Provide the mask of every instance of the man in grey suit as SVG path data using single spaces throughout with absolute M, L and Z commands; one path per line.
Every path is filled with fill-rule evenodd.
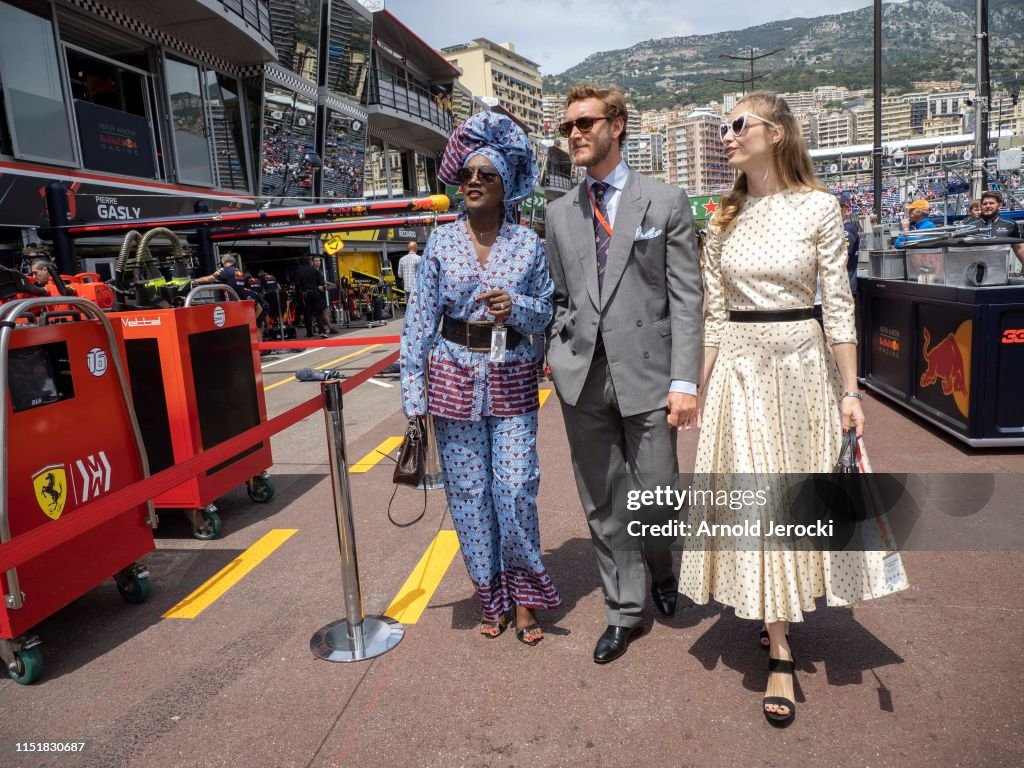
M 555 315 L 548 332 L 548 359 L 566 425 L 577 486 L 589 524 L 606 599 L 608 626 L 595 646 L 594 662 L 607 663 L 624 654 L 630 641 L 642 632 L 646 577 L 644 561 L 651 571 L 653 603 L 664 616 L 675 611 L 678 580 L 672 569 L 672 554 L 663 543 L 659 548 L 629 538 L 622 486 L 649 488 L 679 481 L 675 430 L 699 425 L 697 386 L 701 367 L 703 290 L 688 198 L 681 189 L 650 180 L 629 169 L 622 159 L 627 113 L 624 97 L 619 90 L 581 84 L 570 91 L 561 134 L 568 138 L 574 163 L 589 170 L 584 183 L 549 206 L 546 216 L 546 249 L 555 288 Z

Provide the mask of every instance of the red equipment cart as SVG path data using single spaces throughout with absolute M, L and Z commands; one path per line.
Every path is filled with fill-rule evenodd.
M 118 342 L 105 316 L 95 304 L 81 297 L 20 299 L 0 306 L 0 438 L 4 455 L 0 467 L 0 542 L 6 542 L 72 514 L 79 508 L 149 476 L 142 438 L 133 412 Z M 141 604 L 151 591 L 147 569 L 134 561 L 153 549 L 156 518 L 150 504 L 144 503 L 124 510 L 93 529 L 41 553 L 4 574 L 0 622 L 0 654 L 12 678 L 24 685 L 36 680 L 43 669 L 38 638 L 26 632 L 112 575 L 124 600 Z M 51 322 L 57 318 L 74 322 Z
M 216 283 L 193 288 L 182 308 L 141 310 L 109 314 L 116 334 L 123 340 L 135 411 L 149 458 L 151 471 L 155 473 L 213 447 L 267 420 L 253 303 L 239 300 L 231 288 Z M 156 508 L 184 509 L 191 519 L 194 537 L 205 541 L 217 537 L 221 522 L 213 502 L 243 482 L 253 502 L 267 503 L 275 492 L 266 471 L 272 464 L 270 442 L 264 441 L 154 499 Z M 233 300 L 197 305 L 194 300 L 220 295 Z

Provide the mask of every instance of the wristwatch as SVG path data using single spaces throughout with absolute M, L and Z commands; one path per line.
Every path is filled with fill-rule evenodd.
M 841 394 L 843 399 L 850 397 L 859 400 L 863 400 L 863 393 L 856 391 L 846 391 Z

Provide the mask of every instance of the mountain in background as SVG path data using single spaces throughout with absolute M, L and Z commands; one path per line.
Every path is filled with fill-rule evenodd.
M 737 31 L 649 40 L 626 49 L 596 53 L 561 74 L 544 78 L 544 93 L 562 93 L 573 83 L 587 81 L 619 84 L 638 108 L 653 108 L 720 100 L 723 93 L 742 90 L 740 84 L 721 82 L 719 78 L 739 79 L 749 75 L 749 64 L 718 59 L 720 54 L 745 55 L 751 47 L 763 52 L 784 47 L 781 53 L 755 62 L 755 75 L 768 74 L 753 86 L 781 92 L 802 91 L 821 85 L 838 85 L 856 89 L 872 87 L 873 10 L 870 6 L 841 14 L 779 21 Z M 888 92 L 912 91 L 912 80 L 961 80 L 972 84 L 975 79 L 975 0 L 911 0 L 905 3 L 883 5 L 883 84 Z M 1024 2 L 1020 0 L 989 0 L 990 68 L 994 91 L 1007 89 L 999 83 L 1024 75 Z

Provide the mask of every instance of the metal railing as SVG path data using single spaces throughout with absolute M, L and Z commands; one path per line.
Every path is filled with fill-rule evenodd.
M 273 43 L 269 6 L 268 0 L 220 0 L 220 3 L 225 10 L 239 17 L 258 32 L 268 43 Z
M 570 175 L 561 171 L 554 170 L 549 168 L 545 174 L 542 186 L 549 188 L 569 191 L 574 185 Z
M 382 106 L 418 118 L 435 126 L 447 134 L 452 133 L 453 121 L 450 109 L 441 106 L 439 99 L 420 86 L 398 84 L 385 77 L 377 68 L 371 68 L 368 77 L 368 84 L 366 106 Z

